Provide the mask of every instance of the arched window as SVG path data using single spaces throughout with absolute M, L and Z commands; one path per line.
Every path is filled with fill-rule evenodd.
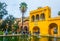
M 32 19 L 33 23 L 35 20 L 35 16 L 33 15 L 31 19 Z
M 45 20 L 45 14 L 43 12 L 40 16 L 40 20 Z
M 36 20 L 39 20 L 39 15 L 36 15 Z
M 24 29 L 27 33 L 28 30 L 28 27 L 26 26 L 25 25 Z

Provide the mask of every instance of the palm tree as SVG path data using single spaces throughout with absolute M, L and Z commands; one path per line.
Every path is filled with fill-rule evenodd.
M 26 12 L 27 8 L 27 4 L 24 2 L 23 1 L 20 5 L 20 7 L 19 7 L 22 13 L 22 27 L 24 30 L 23 26 L 23 22 L 24 14 Z
M 20 4 L 20 9 L 22 13 L 26 13 L 25 12 L 27 9 L 27 4 L 24 2 Z

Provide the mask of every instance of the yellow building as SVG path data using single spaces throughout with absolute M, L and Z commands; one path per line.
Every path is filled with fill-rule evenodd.
M 60 37 L 60 17 L 51 18 L 51 8 L 47 6 L 46 7 L 40 8 L 37 9 L 30 12 L 30 16 L 29 27 L 29 32 L 30 30 L 32 34 L 37 34 L 42 35 L 46 36 L 44 35 L 59 35 Z

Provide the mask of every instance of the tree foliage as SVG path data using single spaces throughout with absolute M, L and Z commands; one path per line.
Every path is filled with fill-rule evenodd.
M 59 10 L 58 15 L 60 15 L 60 11 Z
M 7 4 L 5 3 L 1 3 L 0 1 L 0 19 L 2 19 L 4 15 L 7 15 L 8 13 L 6 9 Z
M 15 31 L 19 28 L 18 23 L 17 21 L 14 25 L 14 29 Z
M 2 29 L 6 29 L 7 23 L 8 25 L 8 30 L 11 30 L 13 28 L 11 27 L 13 24 L 15 19 L 12 15 L 8 15 L 10 16 L 7 16 L 5 20 L 3 22 L 0 28 Z
M 27 9 L 27 4 L 24 2 L 23 1 L 20 5 L 20 9 L 23 14 Z

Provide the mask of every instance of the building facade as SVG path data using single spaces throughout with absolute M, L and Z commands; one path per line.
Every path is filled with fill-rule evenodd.
M 20 33 L 24 28 L 25 33 L 26 32 L 30 31 L 29 30 L 29 18 L 27 16 L 25 19 L 24 17 L 23 24 L 23 28 L 22 26 L 22 22 L 21 20 L 18 24 Z
M 29 32 L 30 30 L 32 34 L 37 34 L 46 36 L 44 35 L 53 35 L 51 36 L 58 35 L 59 37 L 60 33 L 60 17 L 58 17 L 52 18 L 51 15 L 51 8 L 47 6 L 46 7 L 35 9 L 37 10 L 30 11 L 30 15 L 29 19 L 30 17 L 29 24 Z

